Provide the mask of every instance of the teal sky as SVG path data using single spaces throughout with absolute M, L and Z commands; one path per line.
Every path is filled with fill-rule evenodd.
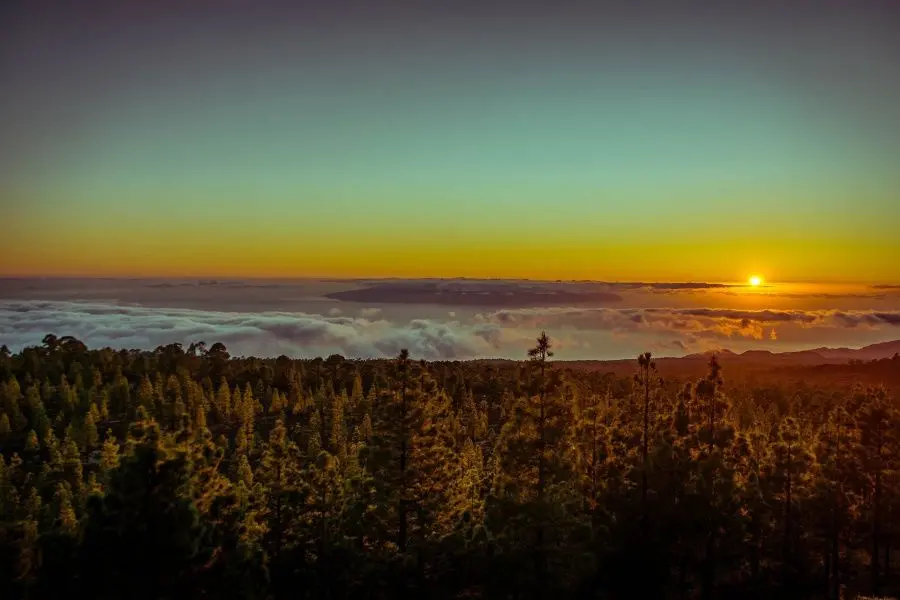
M 345 12 L 278 6 L 177 13 L 101 8 L 90 16 L 7 8 L 11 33 L 0 46 L 6 93 L 0 96 L 0 192 L 10 218 L 0 230 L 18 242 L 28 260 L 0 265 L 6 273 L 123 273 L 110 252 L 143 257 L 133 274 L 231 271 L 241 243 L 247 255 L 277 266 L 258 274 L 310 274 L 300 256 L 331 256 L 315 274 L 425 274 L 429 265 L 398 263 L 391 273 L 376 269 L 380 249 L 420 248 L 433 258 L 433 276 L 479 274 L 471 244 L 479 243 L 499 256 L 488 274 L 520 276 L 530 271 L 514 257 L 533 248 L 538 230 L 571 252 L 624 253 L 647 243 L 684 259 L 671 275 L 695 272 L 699 278 L 727 278 L 754 264 L 790 279 L 823 277 L 897 281 L 900 167 L 900 27 L 886 4 L 861 2 L 837 12 L 809 9 L 662 12 L 613 9 L 492 11 L 481 9 L 375 12 L 357 6 Z M 168 249 L 154 258 L 140 254 L 165 246 L 165 236 L 208 237 L 219 232 L 233 241 L 221 256 Z M 665 277 L 667 269 L 632 258 L 598 267 L 596 277 Z M 553 276 L 552 260 L 533 275 Z M 722 256 L 702 262 L 709 246 Z M 249 258 L 244 275 L 257 274 Z

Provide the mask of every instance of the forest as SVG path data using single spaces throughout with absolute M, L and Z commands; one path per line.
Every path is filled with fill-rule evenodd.
M 338 355 L 314 359 L 232 357 L 223 343 L 172 344 L 149 351 L 89 348 L 78 339 L 48 334 L 40 346 L 0 351 L 0 598 L 174 599 L 179 598 L 386 598 L 831 599 L 899 594 L 900 460 L 896 405 L 886 388 L 763 383 L 733 384 L 713 354 L 706 375 L 687 381 L 661 378 L 649 353 L 639 356 L 629 377 L 555 364 L 550 337 L 542 333 L 520 362 L 424 362 L 403 351 L 391 360 L 350 360 Z

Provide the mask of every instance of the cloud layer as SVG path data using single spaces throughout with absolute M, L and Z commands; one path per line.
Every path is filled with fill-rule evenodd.
M 772 337 L 775 326 L 790 325 L 806 328 L 824 328 L 891 327 L 900 326 L 900 311 L 780 310 L 744 310 L 713 308 L 607 308 L 549 307 L 534 309 L 506 309 L 478 315 L 479 322 L 499 324 L 504 326 L 549 329 L 572 328 L 601 330 L 621 332 L 652 331 L 682 333 L 697 337 L 744 338 L 763 339 L 767 336 Z
M 709 308 L 655 308 L 559 307 L 504 309 L 477 313 L 473 317 L 415 318 L 399 321 L 383 317 L 378 309 L 362 309 L 357 316 L 311 314 L 304 312 L 229 312 L 174 308 L 162 308 L 94 302 L 0 301 L 0 342 L 15 350 L 40 343 L 45 334 L 73 335 L 93 347 L 152 349 L 171 342 L 223 342 L 234 354 L 243 355 L 310 357 L 334 353 L 363 358 L 393 356 L 406 347 L 414 356 L 429 359 L 462 359 L 478 357 L 503 357 L 520 358 L 539 330 L 547 329 L 557 342 L 561 358 L 591 357 L 600 347 L 597 340 L 628 340 L 646 347 L 680 353 L 741 340 L 771 342 L 784 332 L 803 330 L 825 336 L 850 330 L 892 331 L 900 326 L 900 311 L 794 310 L 744 310 Z M 623 344 L 620 356 L 631 355 L 629 344 Z
M 355 357 L 375 357 L 396 355 L 404 347 L 416 356 L 432 359 L 448 359 L 478 356 L 496 356 L 503 340 L 502 328 L 482 323 L 465 326 L 457 322 L 437 322 L 425 319 L 414 319 L 404 324 L 362 317 L 327 316 L 302 313 L 271 312 L 259 313 L 235 313 L 181 309 L 169 309 L 90 303 L 34 301 L 0 303 L 0 328 L 3 342 L 15 351 L 24 346 L 38 344 L 46 333 L 75 336 L 93 347 L 104 346 L 149 349 L 172 342 L 221 341 L 236 354 L 312 356 L 338 352 Z

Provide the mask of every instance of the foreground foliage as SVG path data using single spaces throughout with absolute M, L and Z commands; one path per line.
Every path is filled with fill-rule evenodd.
M 896 408 L 884 390 L 728 389 L 714 357 L 706 377 L 684 384 L 659 380 L 649 353 L 638 358 L 633 379 L 554 368 L 550 340 L 543 334 L 524 363 L 426 363 L 413 361 L 405 351 L 392 361 L 350 361 L 338 356 L 312 360 L 231 358 L 223 344 L 160 347 L 155 352 L 89 350 L 77 339 L 47 335 L 42 346 L 0 355 L 0 598 L 59 598 L 460 598 L 832 598 L 897 593 L 895 550 L 900 519 Z

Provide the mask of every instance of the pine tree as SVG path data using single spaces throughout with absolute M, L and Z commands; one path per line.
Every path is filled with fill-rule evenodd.
M 270 405 L 269 403 L 268 413 L 271 415 L 280 415 L 285 407 L 285 402 L 281 394 L 277 388 L 272 390 Z
M 344 415 L 345 405 L 342 396 L 333 397 L 329 412 L 330 428 L 328 444 L 329 449 L 332 454 L 340 459 L 346 457 L 347 436 Z
M 538 455 L 538 472 L 537 491 L 538 499 L 542 500 L 545 492 L 546 484 L 546 477 L 545 470 L 547 438 L 546 432 L 547 428 L 547 390 L 546 371 L 549 359 L 554 355 L 550 350 L 551 344 L 546 332 L 542 332 L 537 341 L 537 345 L 528 351 L 529 358 L 538 371 L 539 375 L 538 387 L 539 415 L 537 423 L 538 437 L 537 451 Z M 539 547 L 543 541 L 539 539 Z
M 469 390 L 465 395 L 462 406 L 462 422 L 469 437 L 474 441 L 479 441 L 477 428 L 479 417 L 478 412 L 472 392 Z
M 58 484 L 54 496 L 54 504 L 56 508 L 56 523 L 60 530 L 66 534 L 70 535 L 74 535 L 77 525 L 77 520 L 73 506 L 71 495 L 67 487 L 63 484 Z
M 165 387 L 165 393 L 163 397 L 163 407 L 161 416 L 164 423 L 173 431 L 177 431 L 181 425 L 181 418 L 184 413 L 184 407 L 181 386 L 178 380 L 174 375 L 170 375 L 167 380 Z
M 647 513 L 648 472 L 649 466 L 648 461 L 650 430 L 651 389 L 656 369 L 655 363 L 651 360 L 652 354 L 647 352 L 638 357 L 639 371 L 635 378 L 636 383 L 640 386 L 643 398 L 642 405 L 641 466 L 641 519 L 642 527 L 646 527 Z
M 608 462 L 611 452 L 609 445 L 609 434 L 607 430 L 607 422 L 608 410 L 595 395 L 584 407 L 575 405 L 576 412 L 574 418 L 576 451 L 575 464 L 577 482 L 584 500 L 584 510 L 590 517 L 592 538 L 600 527 L 600 511 L 606 486 Z
M 206 413 L 206 409 L 202 401 L 195 404 L 191 421 L 191 429 L 199 434 L 208 433 Z
M 65 480 L 69 485 L 76 499 L 80 499 L 83 489 L 83 469 L 80 452 L 78 446 L 75 441 L 67 437 L 63 442 L 62 447 L 62 474 Z
M 85 417 L 83 428 L 83 435 L 85 450 L 89 452 L 96 448 L 99 440 L 99 436 L 92 411 L 88 413 Z
M 315 557 L 315 561 L 322 576 L 321 580 L 323 587 L 330 587 L 329 574 L 329 559 L 330 547 L 338 542 L 336 537 L 339 530 L 343 503 L 343 493 L 342 480 L 337 459 L 328 452 L 323 450 L 312 460 L 307 463 L 301 474 L 302 485 L 296 490 L 304 499 L 302 511 L 300 517 L 304 531 L 300 536 L 308 542 L 308 553 Z
M 569 449 L 571 445 L 572 405 L 554 392 L 557 382 L 550 370 L 551 344 L 545 332 L 541 334 L 535 347 L 529 350 L 531 386 L 531 397 L 517 399 L 497 439 L 491 496 L 486 517 L 496 539 L 505 545 L 505 552 L 525 553 L 533 567 L 522 574 L 525 578 L 514 585 L 533 588 L 539 597 L 552 586 L 549 565 L 557 559 L 550 557 L 550 548 L 558 545 L 565 534 L 568 508 L 575 495 L 573 487 L 568 484 L 571 468 Z
M 33 428 L 42 442 L 48 437 L 52 435 L 52 424 L 44 406 L 43 401 L 38 398 L 33 410 L 31 420 L 33 424 Z
M 885 483 L 887 471 L 894 465 L 896 456 L 891 453 L 895 446 L 896 412 L 888 400 L 884 389 L 868 390 L 859 413 L 857 425 L 860 433 L 860 447 L 861 459 L 869 479 L 869 511 L 871 523 L 870 535 L 871 551 L 870 557 L 871 591 L 872 595 L 879 595 L 881 588 L 881 579 L 879 565 L 882 549 L 884 525 L 885 497 Z
M 197 551 L 203 532 L 198 512 L 190 496 L 183 493 L 191 488 L 192 467 L 185 453 L 174 449 L 170 452 L 164 448 L 161 434 L 155 421 L 146 421 L 140 430 L 135 429 L 132 450 L 112 474 L 105 496 L 93 496 L 88 500 L 86 525 L 80 560 L 84 589 L 97 598 L 118 598 L 122 589 L 129 589 L 132 597 L 148 600 L 163 597 L 179 597 L 191 590 L 191 577 L 209 558 Z
M 40 437 L 41 430 L 39 432 L 38 421 L 39 415 L 45 415 L 45 408 L 37 385 L 31 384 L 27 389 L 25 395 L 24 403 L 27 415 L 27 419 L 32 428 L 38 431 Z
M 485 488 L 487 477 L 487 473 L 485 468 L 483 454 L 480 448 L 473 443 L 471 439 L 465 439 L 459 458 L 460 462 L 459 468 L 461 480 L 459 481 L 460 491 L 462 495 L 464 508 L 472 522 L 480 523 L 483 519 L 484 505 L 483 492 Z
M 98 396 L 98 400 L 96 405 L 98 412 L 97 420 L 104 421 L 109 418 L 109 393 L 106 389 L 102 389 Z
M 119 455 L 119 445 L 112 431 L 108 431 L 101 450 L 100 467 L 101 480 L 104 484 L 108 483 L 112 473 L 119 465 L 120 458 Z
M 137 389 L 137 399 L 138 405 L 147 415 L 151 416 L 156 414 L 155 397 L 155 392 L 152 384 L 148 376 L 144 375 Z
M 301 454 L 296 446 L 288 437 L 286 429 L 281 421 L 277 421 L 263 449 L 258 468 L 254 474 L 254 478 L 266 491 L 266 517 L 268 524 L 268 532 L 266 536 L 266 543 L 270 556 L 277 559 L 285 546 L 294 543 L 294 532 L 291 525 L 295 517 L 296 501 L 299 496 L 301 486 L 300 473 Z
M 132 416 L 134 408 L 132 404 L 131 393 L 131 388 L 127 379 L 122 374 L 120 370 L 115 377 L 111 392 L 111 406 L 110 411 L 117 417 L 126 416 Z
M 393 540 L 400 554 L 405 554 L 407 547 L 411 489 L 408 470 L 413 431 L 420 417 L 420 408 L 415 398 L 413 366 L 407 351 L 403 349 L 392 365 L 395 378 L 392 389 L 385 391 L 383 396 L 375 403 L 376 411 L 371 439 L 365 447 L 363 461 L 377 486 L 378 502 L 381 512 L 381 530 L 379 537 Z
M 214 404 L 216 419 L 218 423 L 229 423 L 232 416 L 232 394 L 226 379 L 222 376 L 215 395 Z
M 40 448 L 39 438 L 34 430 L 30 430 L 26 435 L 25 446 L 25 451 L 26 455 L 37 459 Z
M 351 404 L 356 407 L 361 402 L 362 402 L 365 396 L 363 387 L 362 379 L 358 371 L 354 375 L 350 397 Z
M 772 481 L 776 484 L 778 491 L 775 497 L 780 501 L 782 509 L 781 519 L 783 524 L 782 547 L 782 562 L 788 585 L 793 585 L 798 575 L 797 547 L 800 531 L 800 507 L 809 494 L 814 457 L 805 443 L 796 418 L 788 417 L 778 427 L 778 438 L 773 447 Z
M 410 503 L 415 518 L 416 534 L 423 541 L 435 541 L 450 535 L 466 510 L 472 507 L 471 481 L 467 487 L 462 470 L 461 456 L 456 452 L 456 439 L 461 438 L 462 427 L 455 419 L 450 398 L 443 394 L 431 392 L 420 400 L 422 406 L 421 419 L 413 428 L 410 448 L 408 480 L 411 486 Z M 474 450 L 467 457 L 475 461 Z
M 21 526 L 21 537 L 15 549 L 15 564 L 13 568 L 14 575 L 11 581 L 19 581 L 25 584 L 26 589 L 32 587 L 39 574 L 40 562 L 38 518 L 42 510 L 40 497 L 35 488 L 31 488 L 27 503 L 26 514 Z
M 4 413 L 0 415 L 0 442 L 6 443 L 12 431 L 12 430 L 8 416 Z
M 816 513 L 820 517 L 816 524 L 822 533 L 825 575 L 829 599 L 839 600 L 843 574 L 842 547 L 847 534 L 846 529 L 859 499 L 851 484 L 854 474 L 859 470 L 854 451 L 858 445 L 858 434 L 845 407 L 840 405 L 830 412 L 816 443 L 815 450 L 816 462 L 819 468 L 819 475 L 816 479 L 816 498 L 818 502 Z
M 0 523 L 5 523 L 13 520 L 19 508 L 19 495 L 13 479 L 13 469 L 7 465 L 6 459 L 0 454 Z
M 360 441 L 367 445 L 372 440 L 373 434 L 373 427 L 371 417 L 368 412 L 364 414 L 360 428 L 360 433 L 361 437 Z
M 28 421 L 23 412 L 21 407 L 22 395 L 19 383 L 14 375 L 4 384 L 0 384 L 0 395 L 3 401 L 3 411 L 8 417 L 14 430 L 17 431 L 24 431 L 28 426 Z
M 37 537 L 36 552 L 40 566 L 34 592 L 40 597 L 61 597 L 64 593 L 73 591 L 77 575 L 76 560 L 78 523 L 74 506 L 75 500 L 67 484 L 61 482 L 56 486 L 51 507 L 51 528 Z M 23 557 L 28 562 L 34 559 Z

